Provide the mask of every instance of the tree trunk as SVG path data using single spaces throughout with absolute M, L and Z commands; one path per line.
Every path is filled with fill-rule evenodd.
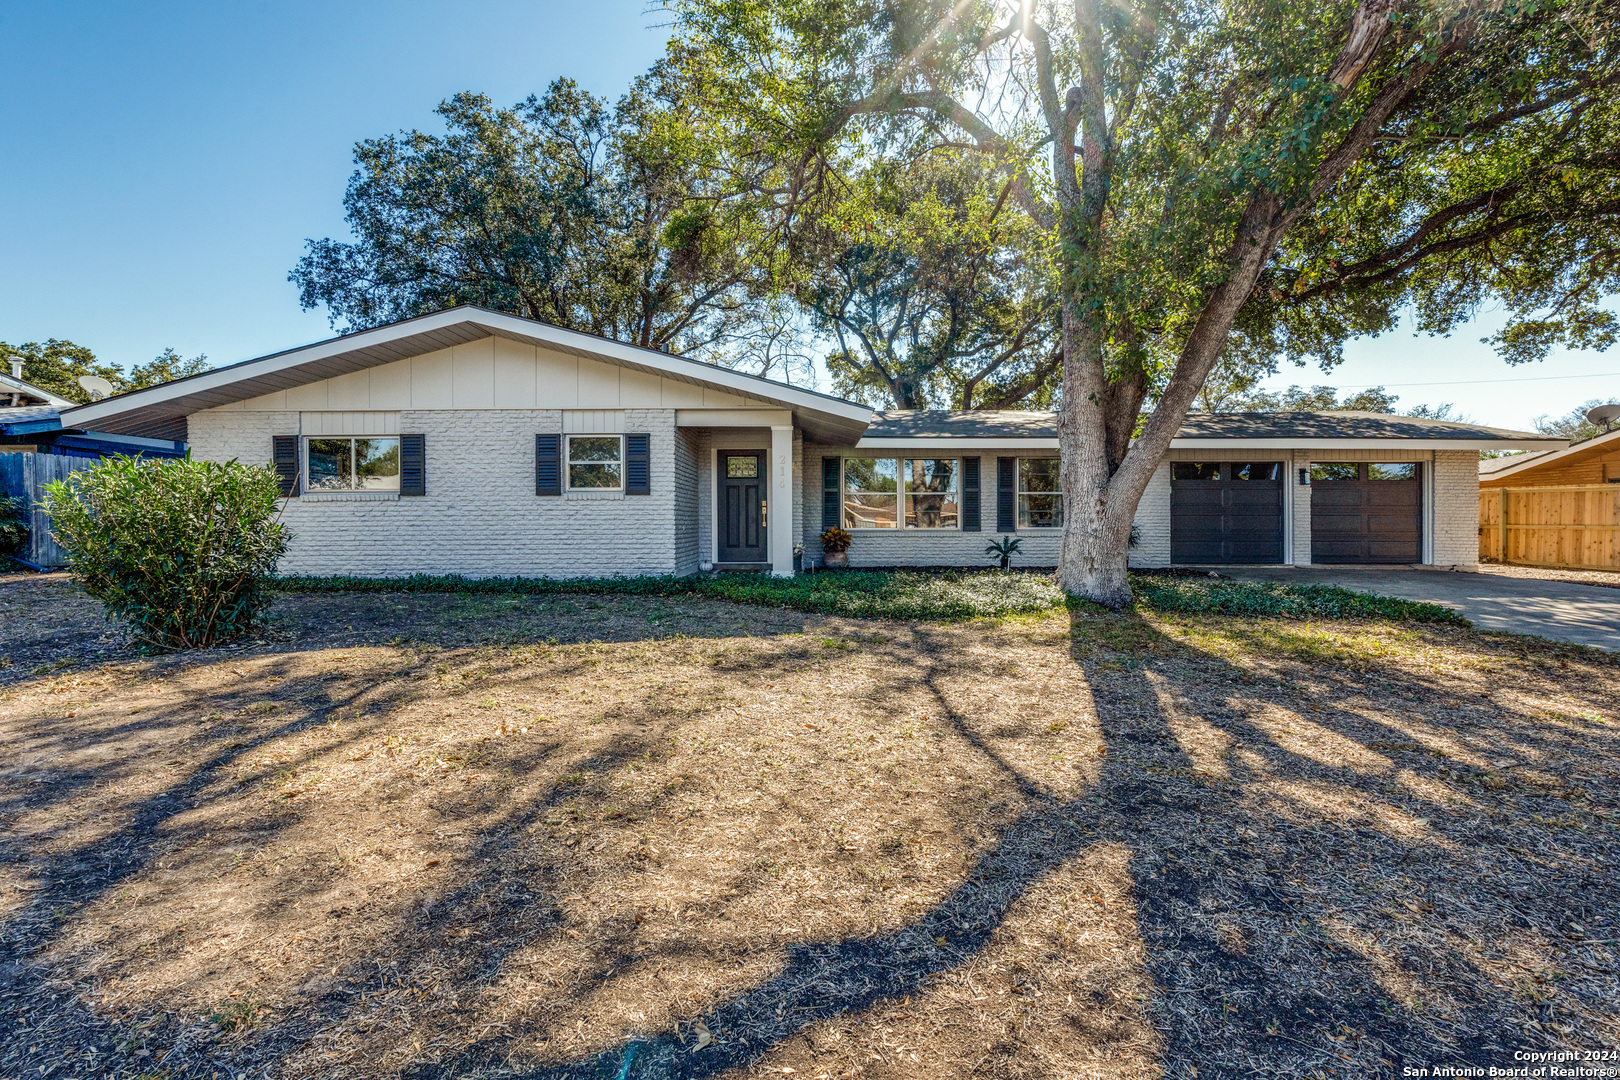
M 1063 340 L 1066 357 L 1063 373 L 1063 401 L 1059 422 L 1064 521 L 1058 583 L 1067 593 L 1117 609 L 1130 604 L 1132 596 L 1127 575 L 1128 538 L 1135 500 L 1114 500 L 1107 448 L 1108 388 L 1103 364 L 1101 328 L 1095 325 L 1096 316 L 1081 316 L 1078 303 L 1065 297 L 1063 312 Z

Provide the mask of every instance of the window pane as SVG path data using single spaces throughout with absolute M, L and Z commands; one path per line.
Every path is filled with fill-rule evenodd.
M 845 490 L 851 492 L 896 492 L 897 461 L 892 459 L 847 458 L 844 462 Z
M 1019 459 L 1019 490 L 1026 492 L 1059 492 L 1061 484 L 1061 465 L 1059 459 Z
M 923 492 L 954 493 L 956 489 L 957 465 L 956 459 L 908 459 L 906 468 L 908 492 Z
M 1177 480 L 1220 480 L 1220 465 L 1212 463 L 1176 462 L 1172 464 L 1172 479 Z
M 896 528 L 896 496 L 892 494 L 852 493 L 845 494 L 843 519 L 845 529 L 878 528 Z
M 1233 480 L 1265 480 L 1274 481 L 1279 478 L 1280 463 L 1243 463 L 1232 466 Z
M 313 491 L 347 490 L 352 486 L 352 440 L 346 439 L 310 439 L 307 444 L 308 490 Z
M 1370 480 L 1412 480 L 1417 478 L 1417 465 L 1413 463 L 1373 463 L 1368 466 Z
M 358 487 L 363 490 L 397 491 L 399 487 L 399 441 L 395 438 L 360 438 L 354 440 L 355 456 L 358 478 Z
M 609 464 L 569 464 L 569 487 L 575 489 L 615 489 L 621 486 L 621 466 L 617 463 Z
M 745 456 L 727 456 L 726 461 L 726 477 L 731 478 L 756 478 L 758 474 L 758 457 L 753 455 Z
M 1359 466 L 1355 463 L 1335 463 L 1317 462 L 1310 465 L 1310 475 L 1312 480 L 1355 480 L 1359 478 Z
M 609 462 L 616 463 L 620 461 L 621 439 L 616 436 L 601 437 L 595 436 L 570 436 L 569 441 L 569 462 Z
M 955 496 L 948 494 L 920 494 L 906 496 L 906 527 L 924 529 L 957 528 L 959 519 L 959 509 Z
M 1020 494 L 1018 500 L 1018 525 L 1019 529 L 1030 528 L 1058 528 L 1062 526 L 1062 496 L 1058 494 Z

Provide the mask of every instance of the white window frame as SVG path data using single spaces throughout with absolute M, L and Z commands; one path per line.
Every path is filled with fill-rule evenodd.
M 848 460 L 886 460 L 896 463 L 896 523 L 894 528 L 858 527 L 847 531 L 880 534 L 892 534 L 904 532 L 929 533 L 961 532 L 962 528 L 962 460 L 961 456 L 935 455 L 902 456 L 898 455 L 850 453 L 840 457 L 840 521 L 843 521 L 843 508 L 851 490 L 848 486 L 847 465 Z M 936 494 L 932 492 L 908 493 L 909 475 L 906 464 L 914 460 L 950 461 L 954 463 L 953 479 L 955 483 L 957 502 L 956 524 L 951 526 L 925 527 L 906 525 L 906 498 L 908 494 Z M 868 492 L 865 494 L 885 494 L 880 492 Z
M 334 434 L 330 435 L 301 435 L 300 451 L 301 484 L 302 494 L 311 496 L 368 494 L 385 495 L 399 495 L 401 488 L 401 473 L 395 473 L 395 485 L 391 488 L 363 488 L 358 486 L 332 489 L 328 488 L 316 489 L 312 487 L 309 466 L 309 449 L 311 441 L 347 440 L 351 442 L 351 468 L 356 474 L 350 478 L 358 484 L 357 467 L 357 458 L 352 445 L 357 439 L 375 440 L 390 439 L 401 445 L 401 435 L 347 435 Z
M 563 434 L 562 455 L 563 491 L 574 492 L 623 493 L 625 489 L 627 468 L 625 435 L 621 433 L 595 433 L 580 432 Z M 571 444 L 575 438 L 584 439 L 617 439 L 619 444 L 619 484 L 615 487 L 584 486 L 574 487 L 571 478 L 571 467 L 574 463 L 571 458 Z M 608 464 L 604 462 L 581 462 L 578 464 Z
M 1063 525 L 1027 525 L 1023 523 L 1022 500 L 1029 495 L 1038 495 L 1043 496 L 1054 495 L 1058 498 L 1060 520 L 1067 511 L 1065 494 L 1062 489 L 1061 458 L 1029 457 L 1018 457 L 1015 462 L 1014 507 L 1014 526 L 1017 531 L 1031 530 L 1036 531 L 1061 531 Z M 1023 473 L 1022 464 L 1026 461 L 1051 461 L 1059 463 L 1058 491 L 1052 492 L 1042 492 L 1026 491 L 1023 486 Z

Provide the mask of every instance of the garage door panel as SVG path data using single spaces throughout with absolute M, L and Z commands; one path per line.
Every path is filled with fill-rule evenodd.
M 1421 481 L 1417 479 L 1382 480 L 1369 478 L 1372 466 L 1359 466 L 1360 479 L 1313 480 L 1311 496 L 1312 562 L 1325 564 L 1414 563 L 1422 561 Z
M 1171 557 L 1173 562 L 1201 564 L 1242 563 L 1276 563 L 1282 560 L 1282 487 L 1280 479 L 1233 479 L 1234 474 L 1281 477 L 1281 464 L 1262 465 L 1221 463 L 1217 480 L 1212 463 L 1179 463 L 1173 466 L 1171 500 Z

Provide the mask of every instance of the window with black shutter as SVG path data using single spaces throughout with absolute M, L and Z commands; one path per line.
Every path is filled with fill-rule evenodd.
M 633 433 L 625 435 L 625 492 L 626 496 L 650 495 L 650 438 L 648 434 Z
M 841 459 L 836 457 L 822 457 L 823 477 L 823 530 L 841 526 L 841 512 L 840 483 Z
M 963 457 L 962 462 L 962 501 L 961 530 L 966 531 L 981 531 L 981 459 L 977 457 Z
M 399 449 L 399 492 L 401 496 L 425 496 L 425 436 L 421 434 L 406 434 L 400 436 Z
M 1013 457 L 997 457 L 997 532 L 1009 533 L 1016 531 L 1016 495 L 1017 459 Z
M 280 496 L 285 497 L 296 497 L 300 494 L 299 475 L 299 438 L 295 435 L 275 435 L 273 439 L 273 465 L 280 484 Z
M 562 492 L 562 470 L 561 463 L 562 437 L 558 434 L 537 434 L 535 440 L 535 480 L 537 496 L 560 496 Z

